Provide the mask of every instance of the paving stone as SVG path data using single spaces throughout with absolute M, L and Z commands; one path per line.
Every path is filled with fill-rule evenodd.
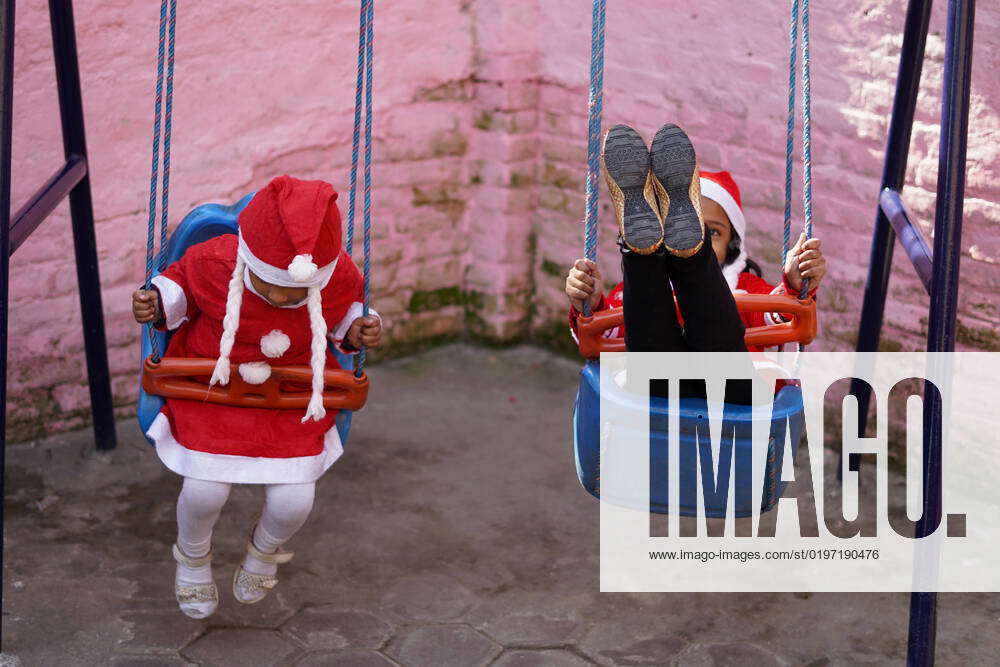
M 681 652 L 685 646 L 685 642 L 677 638 L 652 638 L 635 641 L 622 648 L 601 650 L 600 655 L 614 664 L 623 666 L 662 665 L 668 663 Z
M 379 653 L 374 651 L 340 651 L 336 652 L 316 653 L 309 654 L 305 659 L 297 663 L 296 667 L 394 667 L 398 664 Z
M 585 667 L 593 663 L 567 650 L 529 650 L 506 651 L 491 667 Z
M 274 590 L 262 601 L 249 605 L 236 602 L 231 592 L 231 584 L 232 571 L 224 582 L 216 578 L 221 597 L 219 609 L 211 618 L 213 626 L 247 627 L 248 626 L 278 629 L 297 611 L 300 605 L 284 590 Z
M 176 655 L 169 656 L 153 655 L 126 655 L 113 658 L 110 664 L 114 667 L 186 667 L 193 664 L 188 661 Z
M 684 654 L 680 662 L 685 667 L 742 667 L 746 665 L 752 665 L 756 667 L 780 667 L 787 664 L 772 653 L 758 646 L 744 643 L 728 643 L 724 644 L 696 645 Z
M 431 574 L 418 577 L 410 577 L 399 582 L 390 588 L 383 598 L 384 603 L 395 612 L 405 617 L 418 620 L 448 620 L 456 618 L 468 609 L 476 600 L 474 594 L 462 584 L 448 576 Z
M 336 649 L 359 648 L 377 649 L 383 645 L 393 630 L 389 624 L 370 613 L 360 611 L 339 609 L 329 606 L 308 608 L 300 611 L 283 625 L 283 630 L 304 643 L 311 649 Z
M 119 643 L 121 648 L 151 650 L 178 650 L 204 629 L 205 621 L 195 620 L 183 615 L 180 611 L 175 609 L 146 612 L 131 612 L 123 614 L 120 619 L 129 626 L 131 637 Z
M 206 667 L 210 665 L 248 665 L 259 666 L 276 664 L 300 650 L 274 631 L 259 629 L 222 629 L 213 631 L 199 638 L 181 652 L 183 656 Z
M 505 646 L 531 647 L 558 646 L 565 644 L 578 625 L 576 619 L 526 611 L 510 613 L 477 626 L 483 632 Z
M 402 664 L 415 666 L 432 665 L 436 667 L 473 667 L 477 665 L 484 665 L 500 653 L 501 647 L 466 625 L 437 625 L 418 628 L 403 636 L 386 651 L 388 655 Z

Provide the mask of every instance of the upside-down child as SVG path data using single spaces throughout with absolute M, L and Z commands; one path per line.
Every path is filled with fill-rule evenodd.
M 184 478 L 177 504 L 178 536 L 172 552 L 176 561 L 175 592 L 182 613 L 200 619 L 215 612 L 219 598 L 211 570 L 212 532 L 233 483 L 265 485 L 265 501 L 259 518 L 249 532 L 246 555 L 233 574 L 233 594 L 240 603 L 258 603 L 277 583 L 277 567 L 292 557 L 278 548 L 300 529 L 312 509 L 315 482 L 343 452 L 332 411 L 325 411 L 322 399 L 324 368 L 338 365 L 328 349 L 328 340 L 347 353 L 381 344 L 381 320 L 375 313 L 362 318 L 362 279 L 355 265 L 341 247 L 341 221 L 333 188 L 327 183 L 281 176 L 258 192 L 239 215 L 239 236 L 223 235 L 195 245 L 153 281 L 153 289 L 133 293 L 133 311 L 136 321 L 175 331 L 166 354 L 173 357 L 205 357 L 217 359 L 210 384 L 226 385 L 235 371 L 250 385 L 267 381 L 273 364 L 311 366 L 312 372 L 311 398 L 307 410 L 238 407 L 170 398 L 147 431 L 163 464 Z
M 768 294 L 798 293 L 807 278 L 812 297 L 827 270 L 818 238 L 806 239 L 802 234 L 787 256 L 782 283 L 775 288 L 761 278 L 759 267 L 746 256 L 745 240 L 747 231 L 738 187 L 729 172 L 699 172 L 693 147 L 685 133 L 676 125 L 666 124 L 656 133 L 650 150 L 636 130 L 624 125 L 613 126 L 604 137 L 602 163 L 618 221 L 624 280 L 604 297 L 602 273 L 595 262 L 578 258 L 568 273 L 564 289 L 570 302 L 570 323 L 575 335 L 578 318 L 588 300 L 593 311 L 623 306 L 625 346 L 629 352 L 684 351 L 732 352 L 748 351 L 744 341 L 745 328 L 773 323 L 780 315 L 754 312 L 738 313 L 733 293 Z M 749 404 L 752 400 L 739 384 L 727 401 Z

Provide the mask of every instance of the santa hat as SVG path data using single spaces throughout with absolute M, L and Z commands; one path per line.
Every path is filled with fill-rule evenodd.
M 312 395 L 303 422 L 311 418 L 318 421 L 326 415 L 323 400 L 327 326 L 322 314 L 321 291 L 329 281 L 336 266 L 341 244 L 341 220 L 336 204 L 337 195 L 330 184 L 320 181 L 304 181 L 285 175 L 276 178 L 258 192 L 239 215 L 239 237 L 236 264 L 230 280 L 219 355 L 210 383 L 228 384 L 230 371 L 229 358 L 238 328 L 246 268 L 268 283 L 285 287 L 303 287 L 308 289 L 307 303 L 311 332 Z
M 722 272 L 731 290 L 735 289 L 740 275 L 746 267 L 747 255 L 744 242 L 746 227 L 746 223 L 742 208 L 739 188 L 729 171 L 710 172 L 706 171 L 700 171 L 700 183 L 701 195 L 715 202 L 722 207 L 728 217 L 734 231 L 740 239 L 739 252 L 738 256 L 731 262 L 722 267 Z

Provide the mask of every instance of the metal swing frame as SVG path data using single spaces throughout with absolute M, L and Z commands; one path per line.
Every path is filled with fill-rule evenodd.
M 856 351 L 878 351 L 896 236 L 930 296 L 927 352 L 953 352 L 957 330 L 957 310 L 974 23 L 975 0 L 949 0 L 943 79 L 939 168 L 932 252 L 901 198 L 933 0 L 910 0 L 906 15 L 904 33 L 872 242 Z M 942 410 L 940 401 L 925 400 L 923 410 L 923 485 L 922 516 L 915 529 L 917 538 L 932 534 L 942 521 Z M 933 665 L 936 642 L 937 593 L 913 592 L 910 601 L 907 665 L 922 666 Z M 863 438 L 871 399 L 867 384 L 855 382 L 850 389 L 859 401 L 858 435 Z M 860 460 L 852 457 L 848 466 L 855 471 L 860 468 Z M 932 389 L 925 384 L 925 398 Z

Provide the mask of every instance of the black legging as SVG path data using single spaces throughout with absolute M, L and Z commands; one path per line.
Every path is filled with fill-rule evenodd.
M 623 311 L 626 349 L 631 352 L 747 352 L 744 340 L 745 327 L 737 309 L 732 293 L 723 275 L 710 240 L 706 238 L 699 252 L 688 258 L 679 258 L 662 251 L 647 256 L 629 252 L 623 253 Z M 750 404 L 752 400 L 749 384 L 740 382 L 727 384 L 726 402 Z M 704 385 L 681 392 L 682 397 L 704 397 Z M 651 389 L 652 395 L 665 397 L 665 383 L 653 381 Z M 733 377 L 752 377 L 752 362 L 748 356 L 745 370 Z M 684 321 L 684 328 L 680 326 L 671 290 L 671 285 Z

